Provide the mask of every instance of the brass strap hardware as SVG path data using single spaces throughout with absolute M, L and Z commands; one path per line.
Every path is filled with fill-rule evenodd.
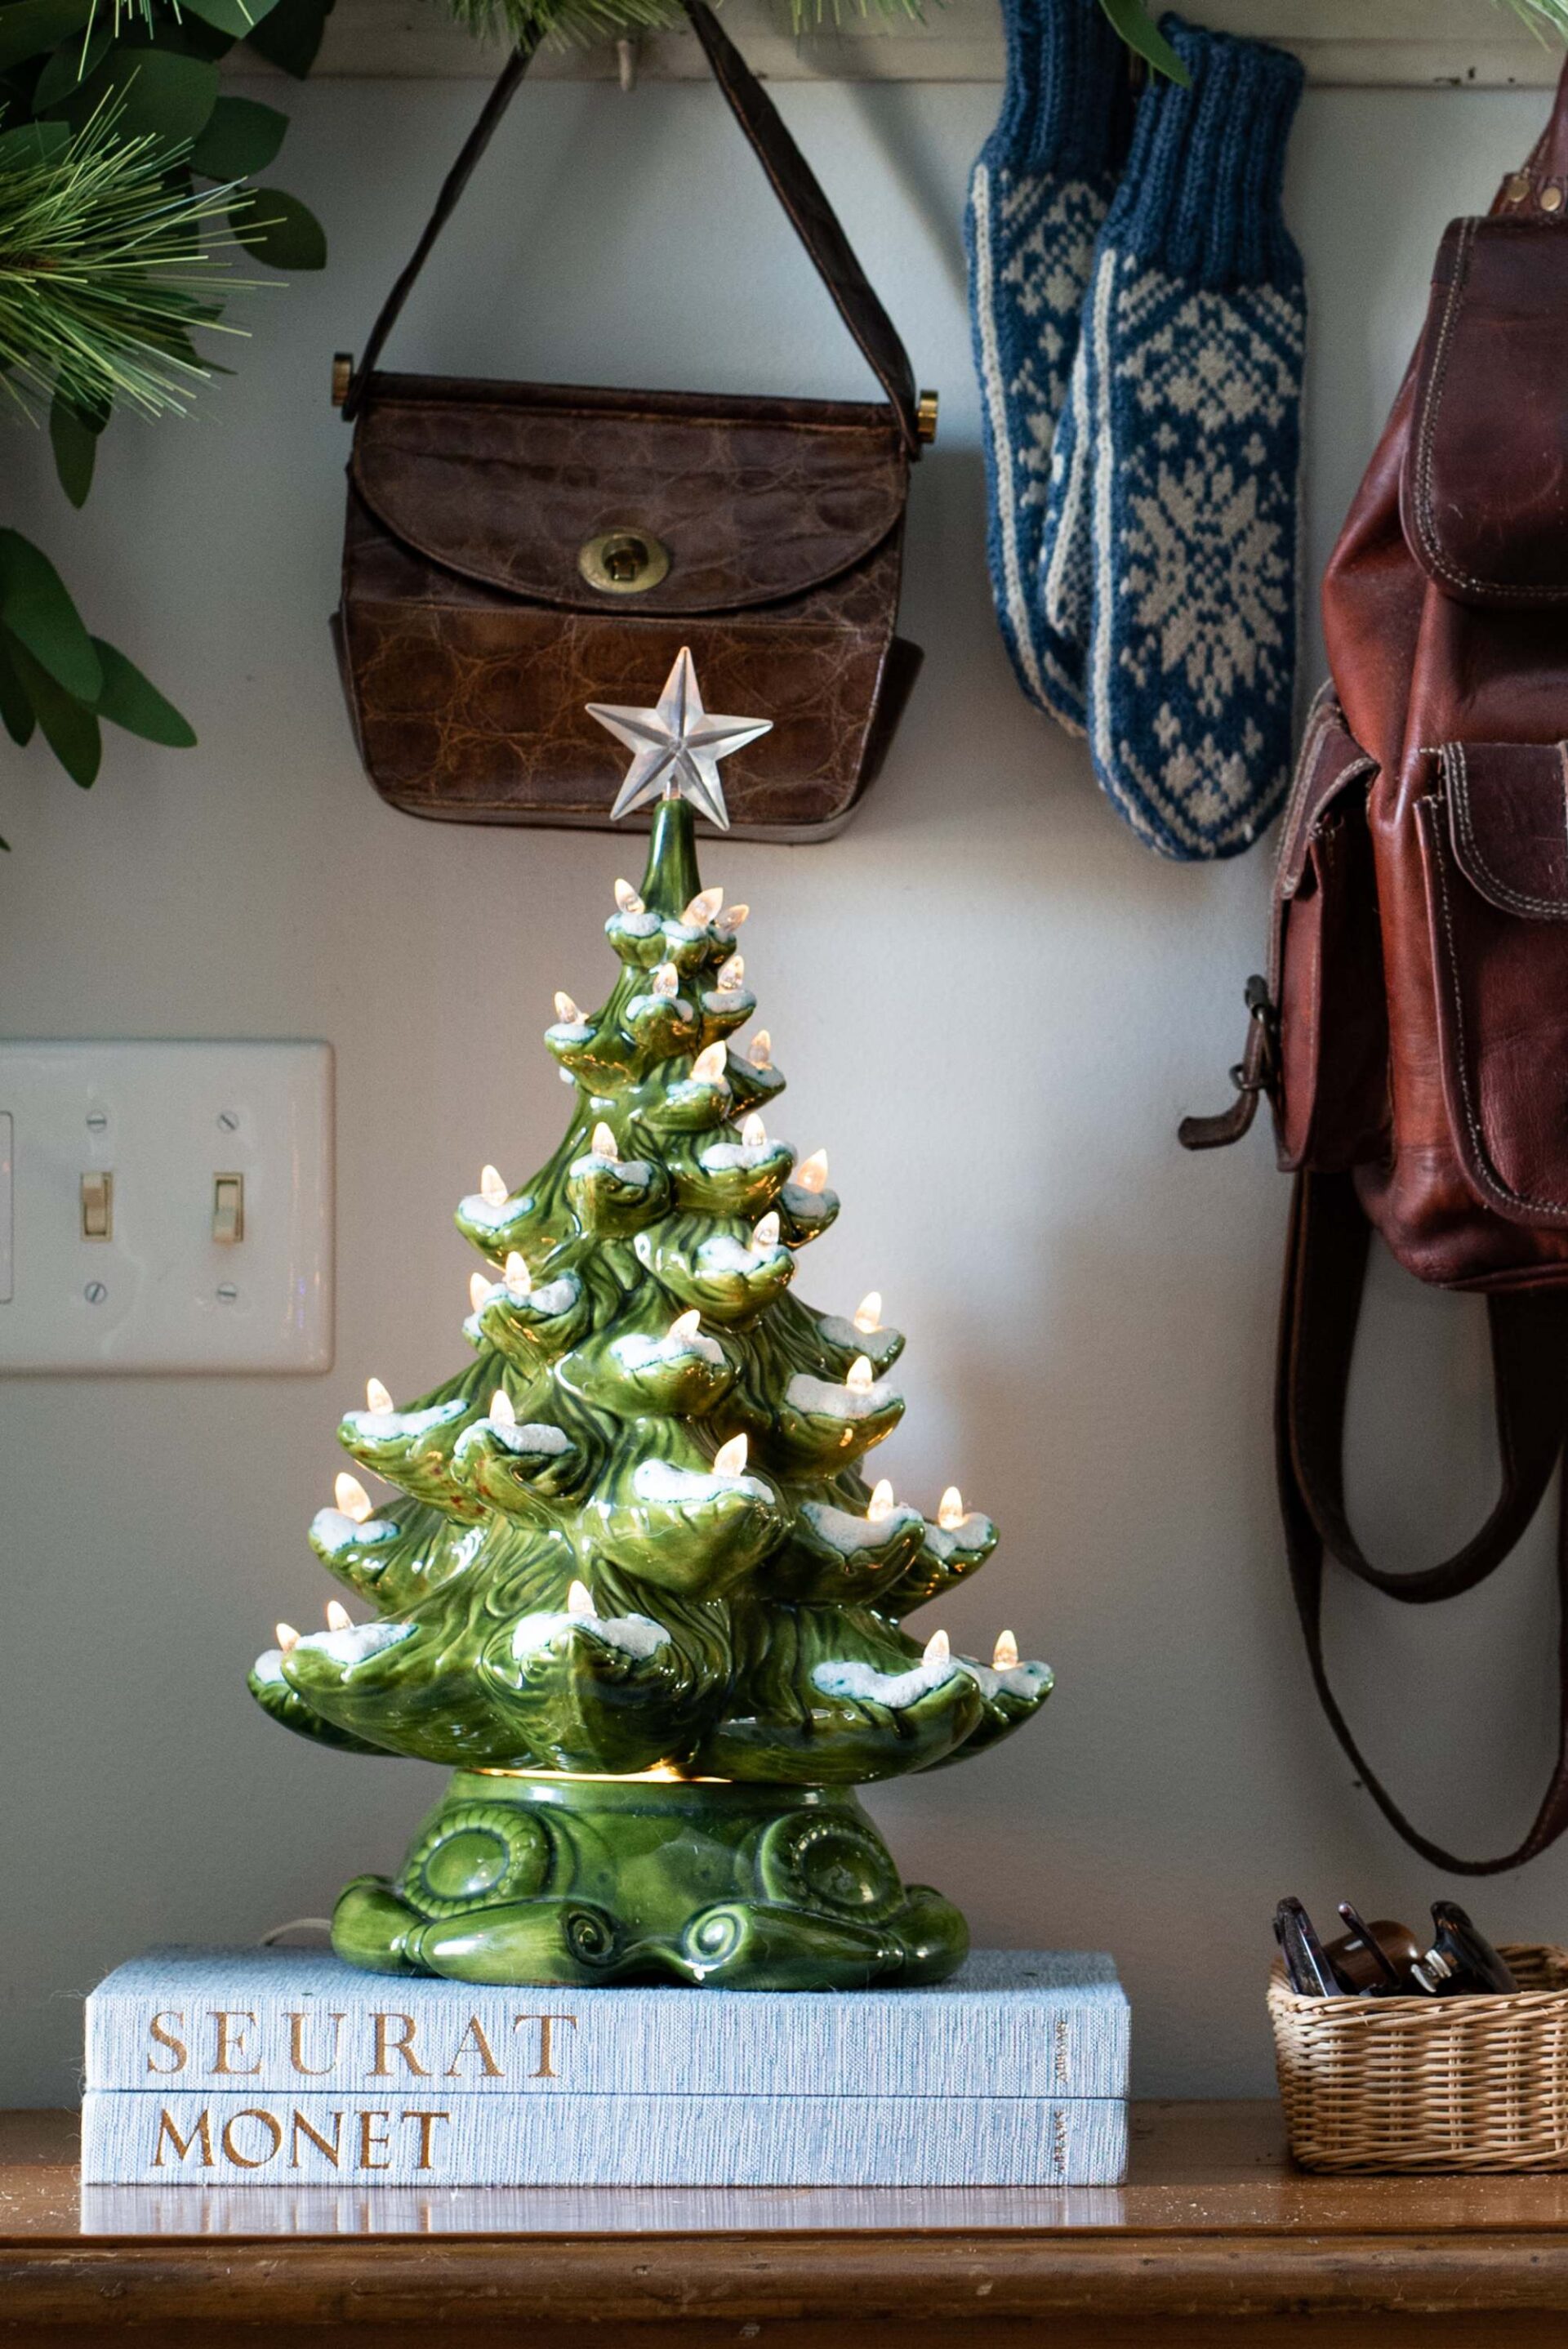
M 341 409 L 347 395 L 354 370 L 354 354 L 341 351 L 335 354 L 332 364 L 331 383 L 331 400 L 334 409 Z
M 939 392 L 931 388 L 922 388 L 918 394 L 916 417 L 918 436 L 922 444 L 928 445 L 935 441 L 938 426 Z

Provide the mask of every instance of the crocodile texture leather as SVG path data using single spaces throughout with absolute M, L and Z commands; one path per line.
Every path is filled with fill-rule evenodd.
M 588 701 L 652 701 L 684 644 L 691 649 L 709 707 L 772 713 L 774 726 L 725 779 L 732 828 L 743 836 L 825 837 L 846 821 L 871 777 L 919 659 L 893 636 L 903 553 L 904 455 L 885 409 L 840 409 L 823 429 L 782 402 L 722 401 L 664 420 L 588 409 L 573 419 L 562 393 L 546 407 L 467 399 L 461 385 L 436 401 L 423 378 L 407 404 L 397 378 L 377 379 L 357 426 L 345 545 L 340 646 L 362 760 L 382 796 L 407 812 L 454 821 L 605 826 L 624 759 L 585 710 Z M 583 541 L 616 523 L 653 530 L 672 554 L 668 579 L 642 597 L 595 596 L 576 570 Z
M 392 805 L 426 818 L 496 823 L 605 826 L 624 761 L 583 705 L 653 701 L 683 645 L 691 650 L 708 706 L 768 715 L 773 727 L 724 780 L 733 830 L 741 836 L 812 840 L 839 830 L 874 776 L 921 660 L 895 633 L 910 465 L 919 452 L 913 379 L 899 339 L 778 112 L 699 0 L 686 8 L 719 87 L 887 398 L 878 404 L 636 392 L 385 374 L 375 366 L 394 321 L 529 62 L 521 47 L 509 63 L 447 181 L 417 251 L 383 307 L 344 403 L 355 424 L 336 647 L 361 758 L 377 788 Z M 658 541 L 669 567 L 640 593 L 617 593 L 582 564 L 589 543 L 626 529 Z
M 613 392 L 382 378 L 356 440 L 349 475 L 363 504 L 388 535 L 432 565 L 508 593 L 580 611 L 634 610 L 639 616 L 707 614 L 787 603 L 857 570 L 897 533 L 908 492 L 908 460 L 885 408 Z M 581 574 L 578 551 L 595 534 L 627 525 L 653 533 L 672 556 L 667 576 L 636 597 L 609 598 Z

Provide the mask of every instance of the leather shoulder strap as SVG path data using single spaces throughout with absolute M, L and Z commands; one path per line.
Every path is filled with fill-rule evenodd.
M 772 101 L 703 0 L 685 0 L 686 13 L 723 94 L 768 175 L 777 195 L 851 333 L 896 411 L 912 458 L 919 455 L 918 396 L 909 359 L 895 327 L 866 277 L 837 217 Z
M 1550 1784 L 1529 1831 L 1514 1850 L 1491 1860 L 1459 1857 L 1418 1831 L 1390 1796 L 1362 1752 L 1329 1685 L 1321 1630 L 1326 1553 L 1371 1586 L 1405 1603 L 1430 1603 L 1472 1588 L 1499 1567 L 1514 1549 L 1545 1495 L 1568 1435 L 1568 1298 L 1554 1290 L 1500 1295 L 1488 1299 L 1501 1478 L 1498 1499 L 1480 1529 L 1451 1557 L 1424 1570 L 1393 1574 L 1368 1560 L 1347 1525 L 1343 1480 L 1343 1443 L 1348 1385 L 1370 1234 L 1350 1175 L 1305 1174 L 1296 1180 L 1285 1268 L 1276 1388 L 1276 1451 L 1279 1485 L 1293 1590 L 1316 1692 L 1336 1735 L 1376 1803 L 1401 1837 L 1430 1863 L 1455 1873 L 1481 1877 L 1517 1868 L 1544 1850 L 1568 1827 L 1568 1506 L 1560 1495 L 1557 1554 L 1560 1697 L 1559 1748 Z
M 910 458 L 919 458 L 918 396 L 910 362 L 896 329 L 871 285 L 820 187 L 768 95 L 702 0 L 684 0 L 686 14 L 721 91 L 839 311 L 892 404 Z M 536 36 L 518 44 L 448 174 L 413 254 L 386 299 L 349 384 L 341 412 L 350 420 L 362 406 L 379 357 L 415 284 L 528 68 L 539 42 Z

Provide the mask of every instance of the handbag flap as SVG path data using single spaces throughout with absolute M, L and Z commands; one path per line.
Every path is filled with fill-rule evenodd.
M 1419 357 L 1413 422 L 1400 474 L 1400 519 L 1409 548 L 1435 585 L 1458 601 L 1485 606 L 1568 603 L 1568 233 L 1546 220 L 1464 219 L 1449 225 L 1439 250 Z
M 565 608 L 675 616 L 753 606 L 798 595 L 856 564 L 899 524 L 908 493 L 908 459 L 892 409 L 885 405 L 646 393 L 378 375 L 357 419 L 349 474 L 361 498 L 388 532 L 441 567 L 520 596 Z M 606 533 L 651 534 L 668 556 L 668 571 L 654 584 L 631 595 L 592 585 L 579 565 L 585 548 Z
M 1451 742 L 1442 747 L 1441 762 L 1448 800 L 1450 843 L 1455 862 L 1473 888 L 1500 911 L 1539 920 L 1568 922 L 1568 744 L 1542 745 Z

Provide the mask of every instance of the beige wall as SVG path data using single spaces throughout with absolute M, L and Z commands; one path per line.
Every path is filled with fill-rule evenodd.
M 1002 1522 L 1002 1550 L 948 1611 L 954 1639 L 984 1644 L 1005 1621 L 1060 1675 L 1047 1715 L 998 1755 L 873 1798 L 904 1866 L 960 1899 L 982 1940 L 1112 1948 L 1134 1996 L 1138 2077 L 1147 2093 L 1261 2090 L 1268 2075 L 1260 1988 L 1277 1894 L 1407 1914 L 1441 1889 L 1370 1813 L 1313 1709 L 1288 1609 L 1270 1483 L 1267 1386 L 1284 1186 L 1261 1138 L 1221 1159 L 1184 1159 L 1172 1138 L 1182 1108 L 1217 1106 L 1240 1040 L 1240 985 L 1260 957 L 1267 853 L 1212 873 L 1159 864 L 1099 800 L 1083 754 L 1017 697 L 990 619 L 983 566 L 983 488 L 957 231 L 965 169 L 995 109 L 985 88 L 789 88 L 782 98 L 944 409 L 942 444 L 916 480 L 905 621 L 928 665 L 889 769 L 851 832 L 825 847 L 713 849 L 706 869 L 754 905 L 747 955 L 790 1087 L 782 1130 L 831 1154 L 843 1218 L 810 1258 L 806 1293 L 842 1310 L 874 1283 L 908 1334 L 908 1421 L 882 1454 L 902 1492 L 930 1504 L 951 1477 Z M 328 647 L 347 436 L 326 404 L 329 353 L 358 339 L 479 98 L 473 86 L 336 84 L 297 91 L 283 181 L 317 206 L 334 239 L 328 274 L 252 295 L 239 370 L 185 427 L 115 427 L 85 515 L 53 492 L 42 438 L 10 432 L 7 516 L 46 538 L 97 626 L 140 658 L 197 720 L 201 749 L 180 757 L 121 740 L 90 797 L 34 754 L 0 763 L 0 1021 L 9 1034 L 325 1036 L 339 1054 L 339 1360 L 328 1378 L 0 1381 L 0 2102 L 61 2101 L 74 2083 L 80 1993 L 107 1965 L 158 1939 L 246 1941 L 281 1918 L 325 1909 L 347 1873 L 395 1861 L 437 1775 L 310 1751 L 271 1728 L 244 1695 L 243 1671 L 276 1615 L 313 1620 L 328 1588 L 302 1537 L 337 1463 L 332 1425 L 371 1369 L 408 1396 L 458 1367 L 468 1258 L 449 1212 L 487 1157 L 521 1177 L 558 1139 L 563 1096 L 534 1037 L 557 985 L 591 1002 L 607 972 L 599 926 L 634 846 L 609 837 L 422 827 L 381 807 L 355 765 Z M 601 380 L 858 394 L 859 365 L 709 91 L 558 87 L 525 92 L 400 341 L 407 365 Z M 1298 133 L 1292 202 L 1315 299 L 1306 536 L 1315 574 L 1374 436 L 1418 316 L 1429 253 L 1449 213 L 1476 205 L 1534 134 L 1539 97 L 1312 93 Z M 1552 1742 L 1548 1569 L 1541 1554 L 1439 1620 L 1391 1620 L 1359 1592 L 1336 1596 L 1334 1648 L 1357 1713 L 1428 1823 L 1496 1848 L 1516 1833 Z M 1407 1553 L 1474 1512 L 1489 1441 L 1476 1307 L 1421 1296 L 1387 1278 L 1364 1368 L 1357 1483 L 1368 1528 Z M 1472 1898 L 1499 1933 L 1559 1933 L 1568 1862 L 1559 1856 Z

